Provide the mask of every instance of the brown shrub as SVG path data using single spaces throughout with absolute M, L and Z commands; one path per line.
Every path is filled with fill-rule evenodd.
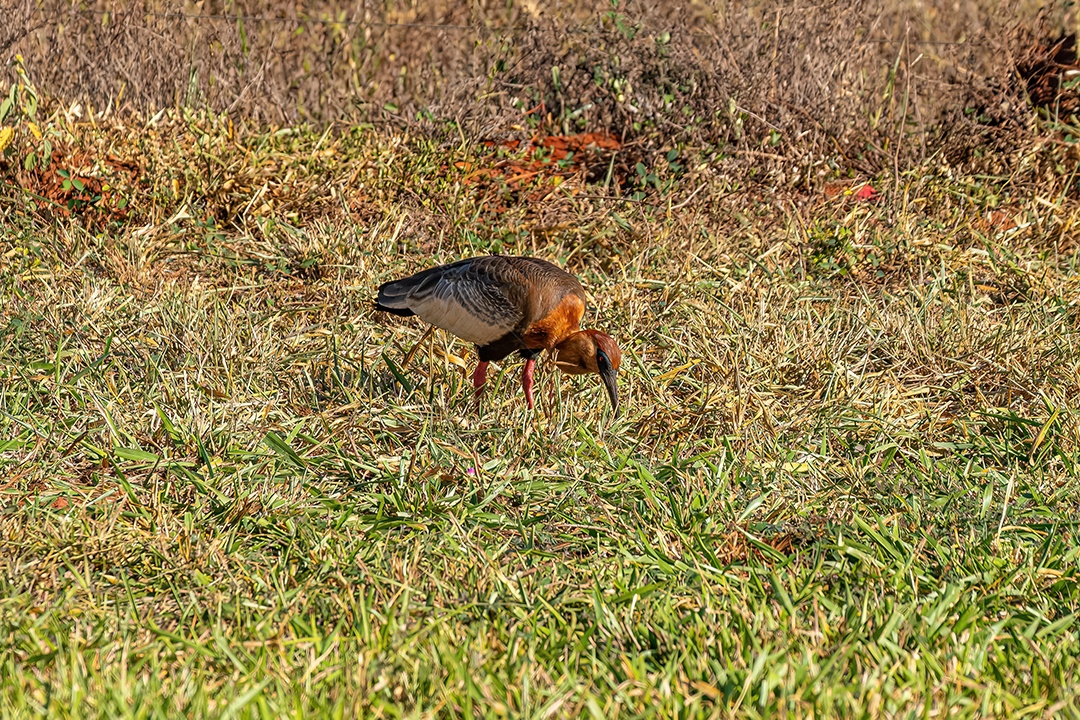
M 649 168 L 661 164 L 659 153 L 686 144 L 703 151 L 713 164 L 743 165 L 792 187 L 854 172 L 873 174 L 923 161 L 943 147 L 953 164 L 972 160 L 976 148 L 992 141 L 1007 149 L 1011 134 L 1026 126 L 1027 105 L 1024 101 L 1035 76 L 1052 91 L 1061 89 L 1046 75 L 1016 76 L 1032 38 L 1064 36 L 1071 19 L 1062 8 L 1055 16 L 1019 0 L 1003 5 L 982 0 L 801 5 L 763 1 L 575 4 L 571 9 L 550 10 L 545 4 L 486 0 L 471 3 L 181 2 L 148 0 L 124 6 L 105 1 L 9 0 L 0 10 L 12 20 L 0 29 L 0 52 L 24 56 L 31 77 L 47 95 L 66 101 L 83 101 L 98 111 L 119 106 L 150 115 L 165 106 L 205 107 L 262 124 L 368 122 L 479 138 L 531 138 L 536 133 L 604 132 L 636 145 Z

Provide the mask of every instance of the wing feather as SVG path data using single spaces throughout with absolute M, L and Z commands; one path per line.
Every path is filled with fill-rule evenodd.
M 522 291 L 522 285 L 516 278 L 503 276 L 505 268 L 481 261 L 487 258 L 435 268 L 402 282 L 414 281 L 404 294 L 403 303 L 423 320 L 444 329 L 465 340 L 480 345 L 488 344 L 510 333 L 522 320 L 524 312 L 518 297 Z

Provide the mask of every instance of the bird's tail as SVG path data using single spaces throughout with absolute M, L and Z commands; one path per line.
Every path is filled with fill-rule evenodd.
M 374 303 L 374 309 L 405 317 L 411 316 L 415 314 L 408 306 L 408 296 L 414 285 L 411 277 L 406 279 L 383 284 L 379 289 L 377 298 Z

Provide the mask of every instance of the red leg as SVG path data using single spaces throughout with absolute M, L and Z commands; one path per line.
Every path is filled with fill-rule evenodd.
M 476 398 L 478 403 L 486 381 L 486 374 L 489 363 L 487 362 L 479 362 L 472 376 Z
M 527 359 L 522 374 L 522 386 L 527 400 L 527 404 L 530 409 L 534 407 L 533 388 L 534 374 L 536 361 L 533 359 Z

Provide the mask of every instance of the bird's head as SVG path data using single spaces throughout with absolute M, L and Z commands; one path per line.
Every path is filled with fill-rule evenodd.
M 615 340 L 605 333 L 594 330 L 586 330 L 572 334 L 555 347 L 555 361 L 558 368 L 567 374 L 599 374 L 605 386 L 614 411 L 618 410 L 618 391 L 616 381 L 616 374 L 621 362 L 621 351 Z

